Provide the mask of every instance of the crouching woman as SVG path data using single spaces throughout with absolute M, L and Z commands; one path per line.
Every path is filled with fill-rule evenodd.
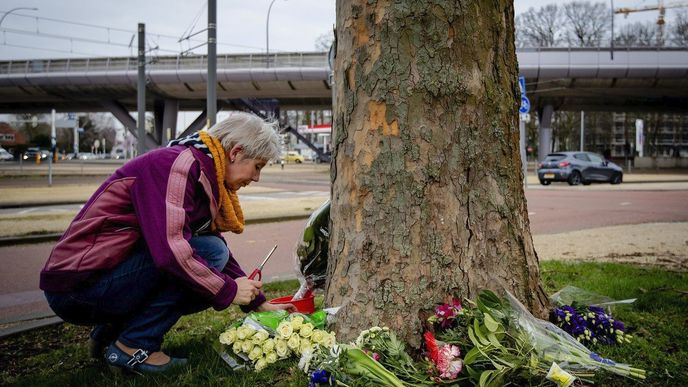
M 220 311 L 235 303 L 245 312 L 294 308 L 290 305 L 274 305 L 267 302 L 261 291 L 262 283 L 248 278 L 231 253 L 220 233 L 225 232 L 241 233 L 244 228 L 244 219 L 237 195 L 239 189 L 259 180 L 261 169 L 279 154 L 279 139 L 274 125 L 248 113 L 234 113 L 208 130 L 171 142 L 169 146 L 146 153 L 125 164 L 106 180 L 87 202 L 55 246 L 40 276 L 40 284 L 51 307 L 58 316 L 70 323 L 95 326 L 90 335 L 91 356 L 104 356 L 110 366 L 139 373 L 163 372 L 186 363 L 186 359 L 171 357 L 160 351 L 164 336 L 183 315 L 199 312 L 211 306 Z

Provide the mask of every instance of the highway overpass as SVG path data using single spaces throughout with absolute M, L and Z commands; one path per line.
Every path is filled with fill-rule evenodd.
M 551 133 L 551 115 L 554 110 L 586 110 L 688 112 L 688 48 L 638 48 L 616 49 L 612 58 L 609 48 L 541 48 L 517 50 L 519 73 L 526 77 L 527 94 L 531 101 L 531 110 L 540 112 L 541 139 L 546 145 Z M 133 57 L 111 58 L 55 59 L 7 61 L 0 62 L 0 113 L 46 112 L 53 108 L 59 111 L 111 111 L 126 127 L 135 132 L 135 122 L 127 112 L 136 110 L 137 59 Z M 270 67 L 264 54 L 219 55 L 217 62 L 217 93 L 219 108 L 236 108 L 236 99 L 272 99 L 282 109 L 330 109 L 332 92 L 329 80 L 330 72 L 326 53 L 318 52 L 270 54 Z M 176 127 L 177 112 L 181 110 L 205 110 L 207 56 L 155 56 L 147 66 L 147 105 L 156 115 L 156 143 L 166 143 L 162 128 Z M 200 129 L 206 121 L 202 114 L 190 127 L 188 131 Z

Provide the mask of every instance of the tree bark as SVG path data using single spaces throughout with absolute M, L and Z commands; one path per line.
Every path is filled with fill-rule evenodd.
M 547 299 L 540 285 L 538 262 L 533 246 L 522 182 L 518 126 L 518 91 L 512 1 L 422 0 L 337 0 L 337 43 L 335 66 L 335 92 L 330 255 L 326 304 L 340 307 L 336 332 L 345 341 L 354 338 L 360 331 L 374 325 L 387 325 L 412 344 L 419 345 L 421 318 L 449 296 L 474 297 L 480 289 L 509 290 L 537 315 L 544 316 Z

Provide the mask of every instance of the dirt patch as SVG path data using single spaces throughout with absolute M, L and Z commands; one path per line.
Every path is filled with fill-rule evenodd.
M 654 223 L 605 227 L 556 234 L 534 235 L 533 239 L 540 260 L 568 260 L 625 263 L 629 263 L 660 267 L 667 270 L 688 271 L 688 222 L 681 223 Z

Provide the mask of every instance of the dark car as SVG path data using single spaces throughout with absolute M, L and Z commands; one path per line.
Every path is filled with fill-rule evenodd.
M 623 180 L 623 173 L 622 168 L 612 162 L 605 159 L 600 155 L 592 152 L 559 152 L 548 154 L 546 157 L 538 166 L 538 176 L 539 180 L 542 185 L 548 185 L 553 181 L 566 181 L 570 185 L 576 185 L 581 184 L 588 185 L 593 182 L 608 182 L 612 184 L 620 184 Z
M 41 159 L 46 159 L 50 156 L 48 151 L 33 147 L 29 147 L 26 151 L 23 156 L 24 161 L 25 160 L 36 160 L 38 155 Z

